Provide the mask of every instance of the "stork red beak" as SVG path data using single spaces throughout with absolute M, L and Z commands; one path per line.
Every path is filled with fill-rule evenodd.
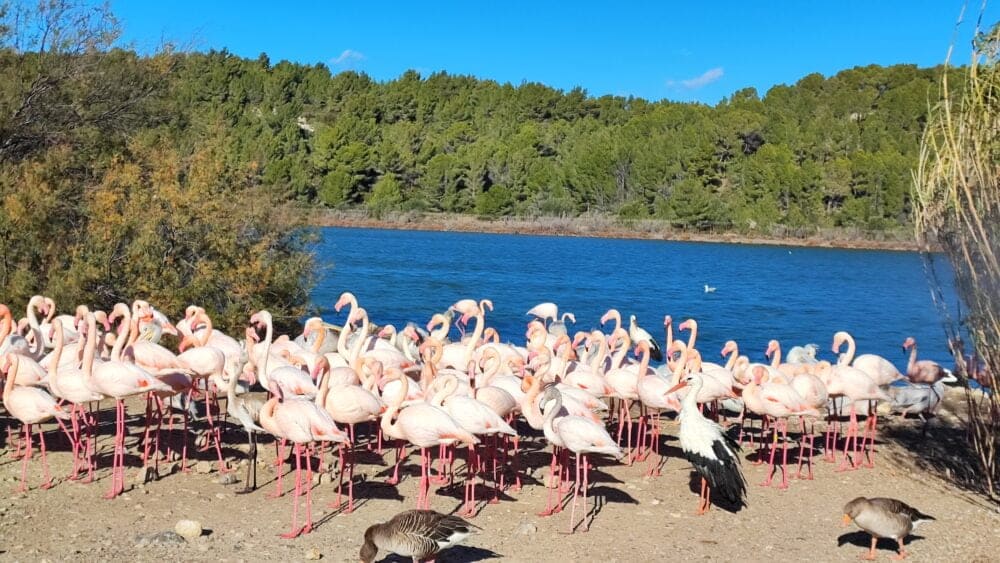
M 680 382 L 676 385 L 668 390 L 665 394 L 669 394 L 674 392 L 687 386 L 688 384 L 687 382 L 682 380 L 681 382 Z

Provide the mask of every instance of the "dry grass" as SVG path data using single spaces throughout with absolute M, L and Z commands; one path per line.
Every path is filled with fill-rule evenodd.
M 977 34 L 974 55 L 962 85 L 948 85 L 948 73 L 943 74 L 943 97 L 933 109 L 922 143 L 919 167 L 915 174 L 915 219 L 918 241 L 925 244 L 932 239 L 940 243 L 953 268 L 957 289 L 968 310 L 964 323 L 973 343 L 976 356 L 982 360 L 985 369 L 970 368 L 969 372 L 996 391 L 1000 369 L 1000 267 L 998 247 L 1000 231 L 1000 95 L 1000 25 L 988 30 Z M 986 397 L 970 392 L 966 395 L 970 406 L 967 435 L 978 461 L 985 493 L 1000 502 L 1000 397 L 995 393 Z M 948 313 L 949 329 L 953 338 L 960 334 L 958 322 Z M 965 356 L 959 352 L 955 360 L 963 361 Z

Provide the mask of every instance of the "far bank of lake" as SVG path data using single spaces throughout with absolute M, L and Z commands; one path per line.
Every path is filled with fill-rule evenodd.
M 921 248 L 911 233 L 891 232 L 869 232 L 842 228 L 825 230 L 807 235 L 790 232 L 782 236 L 772 236 L 760 234 L 744 234 L 735 232 L 674 228 L 664 221 L 654 220 L 638 220 L 627 222 L 610 216 L 590 217 L 558 217 L 485 219 L 470 215 L 435 213 L 405 213 L 374 217 L 365 212 L 318 209 L 308 211 L 308 223 L 314 226 L 429 231 L 532 235 L 675 241 L 819 248 L 861 249 L 918 252 Z

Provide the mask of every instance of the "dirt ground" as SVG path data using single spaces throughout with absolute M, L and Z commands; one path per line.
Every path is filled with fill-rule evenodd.
M 817 459 L 814 481 L 793 480 L 788 490 L 761 487 L 767 465 L 754 466 L 755 453 L 745 450 L 743 466 L 749 485 L 749 506 L 735 513 L 713 507 L 706 516 L 694 516 L 698 495 L 689 464 L 677 455 L 675 421 L 664 421 L 668 458 L 659 478 L 644 477 L 645 463 L 630 467 L 600 459 L 591 494 L 601 502 L 589 531 L 568 535 L 569 509 L 548 518 L 535 515 L 544 507 L 546 491 L 539 481 L 547 470 L 548 452 L 540 435 L 523 441 L 531 469 L 521 492 L 511 492 L 500 504 L 479 505 L 480 513 L 470 520 L 484 530 L 441 557 L 439 561 L 482 561 L 499 557 L 511 561 L 654 561 L 681 557 L 688 560 L 854 561 L 866 549 L 869 536 L 841 525 L 842 505 L 858 495 L 896 497 L 937 518 L 908 539 L 911 561 L 1000 561 L 1000 517 L 996 506 L 937 477 L 911 448 L 942 443 L 953 429 L 944 416 L 922 441 L 919 420 L 885 420 L 875 468 L 837 473 L 834 465 Z M 277 537 L 290 526 L 291 494 L 274 500 L 265 497 L 274 490 L 273 445 L 262 442 L 257 491 L 242 496 L 234 493 L 242 484 L 220 484 L 218 473 L 172 473 L 143 485 L 136 484 L 138 460 L 129 455 L 126 493 L 111 501 L 100 498 L 109 485 L 111 409 L 105 404 L 98 482 L 84 485 L 60 478 L 68 473 L 71 460 L 64 441 L 50 431 L 50 460 L 58 483 L 50 490 L 39 490 L 40 466 L 36 464 L 29 470 L 31 489 L 27 494 L 6 493 L 18 484 L 21 464 L 6 449 L 0 451 L 0 542 L 0 559 L 13 561 L 114 560 L 242 561 L 285 560 L 357 561 L 364 528 L 415 505 L 417 455 L 410 455 L 406 476 L 397 487 L 383 484 L 386 467 L 374 454 L 364 456 L 357 472 L 359 505 L 352 515 L 325 508 L 336 496 L 335 483 L 323 482 L 314 489 L 316 528 L 312 533 L 291 541 Z M 149 541 L 149 535 L 174 529 L 177 520 L 198 519 L 206 531 L 199 539 L 174 545 Z M 444 512 L 455 510 L 461 501 L 461 483 L 432 495 L 432 508 Z M 129 444 L 133 453 L 141 433 L 140 404 L 130 404 Z M 230 463 L 235 468 L 243 453 L 236 447 L 245 437 L 235 429 L 225 435 Z M 890 541 L 879 542 L 878 560 L 887 560 L 893 553 Z M 403 561 L 379 552 L 387 561 Z M 206 451 L 198 459 L 212 460 Z

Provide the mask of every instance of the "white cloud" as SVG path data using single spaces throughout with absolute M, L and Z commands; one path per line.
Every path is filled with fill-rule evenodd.
M 702 74 L 696 77 L 682 80 L 667 80 L 667 87 L 679 87 L 688 90 L 696 90 L 715 82 L 723 77 L 724 71 L 722 67 L 716 67 L 706 71 Z
M 366 56 L 362 53 L 351 49 L 346 49 L 338 56 L 330 60 L 332 65 L 348 65 L 354 62 L 365 60 Z

